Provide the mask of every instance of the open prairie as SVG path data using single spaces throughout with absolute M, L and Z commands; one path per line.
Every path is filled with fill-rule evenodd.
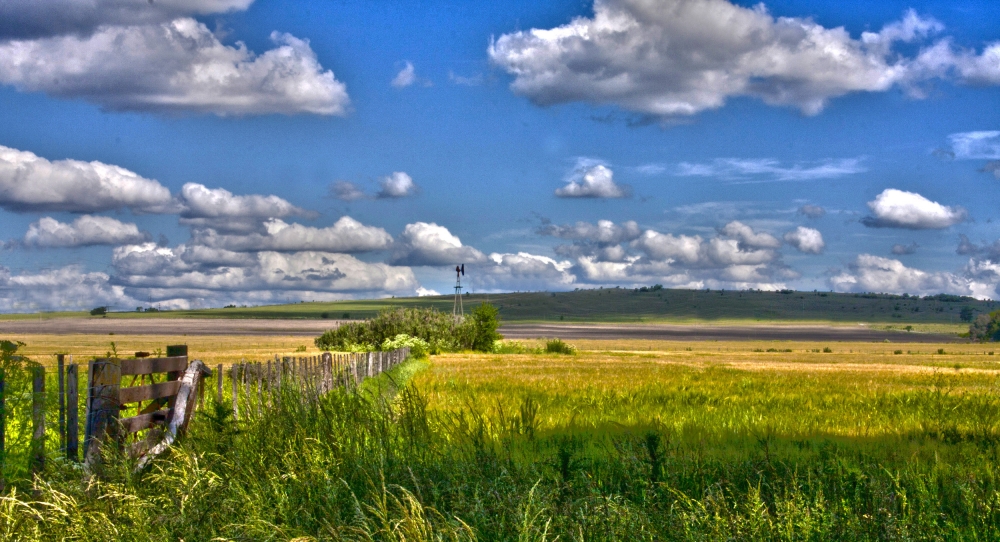
M 238 421 L 231 418 L 229 387 L 219 405 L 211 393 L 181 444 L 143 475 L 132 474 L 128 458 L 108 457 L 114 468 L 99 485 L 81 484 L 75 467 L 56 460 L 48 465 L 44 480 L 14 482 L 14 491 L 0 507 L 0 525 L 17 538 L 396 540 L 745 540 L 995 539 L 1000 533 L 1000 471 L 1000 359 L 990 345 L 829 341 L 743 341 L 576 340 L 576 354 L 544 354 L 545 340 L 523 340 L 520 354 L 450 353 L 412 360 L 352 392 L 335 391 L 315 400 L 288 388 L 266 409 L 245 408 Z M 316 351 L 303 336 L 272 336 L 25 334 L 10 337 L 26 343 L 23 353 L 45 363 L 58 351 L 75 354 L 77 361 L 108 352 L 112 340 L 119 354 L 188 343 L 191 356 L 216 364 Z M 259 405 L 260 397 L 250 393 L 247 405 Z

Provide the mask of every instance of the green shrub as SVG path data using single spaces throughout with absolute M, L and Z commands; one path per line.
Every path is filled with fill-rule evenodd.
M 496 340 L 490 353 L 499 354 L 520 354 L 541 353 L 540 349 L 531 348 L 518 341 L 512 341 Z
M 483 303 L 474 309 L 470 317 L 465 319 L 460 326 L 460 334 L 465 336 L 462 346 L 476 351 L 489 352 L 497 340 L 501 340 L 502 336 L 498 331 L 500 324 L 499 311 L 493 304 Z
M 427 356 L 430 349 L 428 343 L 422 339 L 404 334 L 400 334 L 392 339 L 386 339 L 381 346 L 381 350 L 386 351 L 396 350 L 402 348 L 410 348 L 410 355 L 416 358 L 423 358 Z
M 569 354 L 576 354 L 576 348 L 558 338 L 546 341 L 545 353 Z
M 376 317 L 369 320 L 344 323 L 336 329 L 329 330 L 315 340 L 316 347 L 325 350 L 352 351 L 365 351 L 380 350 L 385 342 L 402 334 L 424 341 L 428 346 L 429 353 L 467 349 L 487 352 L 491 350 L 495 341 L 503 338 L 498 332 L 500 322 L 497 308 L 490 304 L 482 303 L 464 320 L 458 321 L 451 315 L 433 309 L 397 308 L 380 311 Z

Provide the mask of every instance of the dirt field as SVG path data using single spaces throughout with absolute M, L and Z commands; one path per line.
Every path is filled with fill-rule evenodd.
M 558 337 L 565 340 L 586 339 L 682 340 L 701 341 L 856 341 L 927 343 L 963 342 L 955 335 L 873 330 L 866 326 L 768 325 L 733 326 L 729 325 L 657 324 L 509 324 L 501 328 L 502 335 L 511 339 Z M 288 319 L 166 319 L 62 318 L 0 321 L 0 335 L 33 334 L 98 334 L 135 335 L 181 335 L 316 336 L 340 323 L 336 320 Z

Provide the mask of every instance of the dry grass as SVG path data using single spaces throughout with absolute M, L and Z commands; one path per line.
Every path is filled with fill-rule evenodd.
M 64 353 L 73 355 L 76 362 L 83 362 L 96 357 L 104 357 L 111 348 L 111 342 L 115 343 L 119 356 L 128 358 L 137 351 L 165 351 L 167 345 L 188 344 L 191 359 L 200 359 L 210 365 L 222 364 L 227 365 L 245 359 L 263 361 L 278 355 L 295 356 L 314 355 L 320 352 L 309 337 L 287 336 L 180 335 L 73 335 L 17 334 L 7 337 L 11 340 L 21 341 L 27 345 L 22 352 L 31 358 L 44 364 L 55 364 L 55 353 Z M 304 347 L 305 351 L 297 350 Z

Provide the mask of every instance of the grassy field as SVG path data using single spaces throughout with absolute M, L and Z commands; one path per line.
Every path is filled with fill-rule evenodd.
M 113 454 L 104 480 L 83 481 L 77 468 L 53 459 L 41 480 L 14 482 L 13 492 L 0 499 L 0 535 L 6 539 L 163 540 L 773 540 L 991 540 L 1000 537 L 1000 364 L 987 345 L 873 343 L 580 341 L 578 354 L 447 354 L 409 362 L 356 393 L 334 393 L 317 403 L 302 402 L 290 388 L 274 408 L 233 423 L 225 405 L 203 409 L 180 447 L 141 476 L 129 473 L 130 460 Z M 128 345 L 129 350 L 186 342 L 214 361 L 256 356 L 271 347 L 293 352 L 302 338 L 268 338 L 259 343 L 207 338 L 158 337 Z M 108 337 L 27 337 L 29 351 L 100 349 Z
M 486 300 L 500 307 L 502 319 L 508 322 L 757 322 L 877 322 L 902 328 L 909 324 L 962 324 L 961 311 L 967 306 L 977 312 L 989 312 L 1000 308 L 1000 303 L 952 296 L 924 298 L 876 294 L 845 294 L 822 292 L 791 292 L 680 290 L 665 289 L 643 292 L 631 289 L 614 288 L 553 293 L 541 292 L 467 295 L 464 300 L 466 311 Z M 110 318 L 158 318 L 163 317 L 356 319 L 373 317 L 379 310 L 389 307 L 432 307 L 445 312 L 452 311 L 452 296 L 302 303 L 256 307 L 152 312 L 123 311 L 110 313 Z M 0 315 L 0 319 L 19 319 L 69 315 L 86 316 L 86 313 L 51 313 L 38 315 Z

